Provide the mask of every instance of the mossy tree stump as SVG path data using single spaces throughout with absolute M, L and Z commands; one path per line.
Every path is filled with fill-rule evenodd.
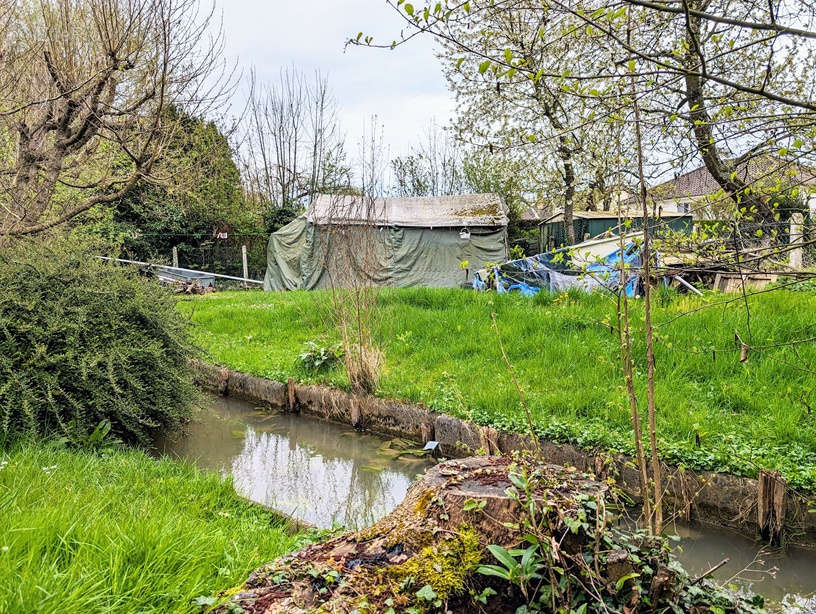
M 643 603 L 672 602 L 685 611 L 710 612 L 705 585 L 668 569 L 668 551 L 660 540 L 654 542 L 642 536 L 616 543 L 607 527 L 608 513 L 604 510 L 609 487 L 573 469 L 538 463 L 528 466 L 522 483 L 510 458 L 484 456 L 444 462 L 432 468 L 410 488 L 404 501 L 390 514 L 371 527 L 304 548 L 254 571 L 243 586 L 231 592 L 215 611 L 222 613 L 244 612 L 254 614 L 321 612 L 350 614 L 452 612 L 513 613 L 521 605 L 534 603 L 545 612 L 595 600 L 601 611 L 654 611 Z M 477 572 L 482 565 L 497 563 L 488 549 L 526 547 L 534 542 L 541 553 L 535 577 L 529 584 L 535 595 L 512 582 Z M 721 603 L 723 612 L 751 611 Z M 694 586 L 699 595 L 688 597 L 683 586 Z

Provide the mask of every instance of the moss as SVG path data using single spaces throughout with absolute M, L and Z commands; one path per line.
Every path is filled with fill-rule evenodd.
M 427 489 L 418 497 L 415 508 L 415 512 L 421 517 L 426 515 L 431 502 L 435 494 L 432 489 Z
M 481 562 L 483 553 L 477 532 L 469 525 L 462 525 L 456 535 L 450 540 L 425 547 L 408 561 L 389 570 L 389 576 L 400 582 L 410 577 L 414 579 L 414 586 L 430 585 L 439 598 L 443 600 L 464 590 L 467 577 L 473 573 Z

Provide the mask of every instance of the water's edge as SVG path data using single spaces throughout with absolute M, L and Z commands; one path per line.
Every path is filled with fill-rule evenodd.
M 194 362 L 199 386 L 222 395 L 231 395 L 285 411 L 299 412 L 388 437 L 401 437 L 422 444 L 430 440 L 439 441 L 444 457 L 461 457 L 487 452 L 508 452 L 534 448 L 532 436 L 484 427 L 447 415 L 432 411 L 422 405 L 378 398 L 370 395 L 355 395 L 345 391 L 318 385 L 302 385 L 292 382 L 284 383 L 243 373 L 203 362 Z M 715 472 L 680 471 L 675 467 L 664 467 L 665 503 L 669 513 L 675 513 L 687 524 L 699 524 L 738 530 L 742 534 L 754 536 L 758 533 L 757 514 L 758 480 Z M 600 480 L 611 476 L 624 493 L 636 501 L 640 499 L 639 477 L 630 457 L 623 455 L 604 455 L 583 450 L 573 445 L 540 440 L 541 452 L 548 462 L 593 472 Z M 803 497 L 787 496 L 785 508 L 785 543 L 807 548 L 816 548 L 816 514 L 808 514 L 808 503 Z
M 404 441 L 385 441 L 374 435 L 359 432 L 348 426 L 333 424 L 312 417 L 276 412 L 239 398 L 213 396 L 198 409 L 192 421 L 178 431 L 164 433 L 153 443 L 156 453 L 194 462 L 199 468 L 231 476 L 237 494 L 291 518 L 300 524 L 325 529 L 341 526 L 351 529 L 360 529 L 372 524 L 388 513 L 404 499 L 410 485 L 433 461 Z

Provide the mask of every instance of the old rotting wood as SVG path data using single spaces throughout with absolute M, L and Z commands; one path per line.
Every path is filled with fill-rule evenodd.
M 297 404 L 296 389 L 294 379 L 289 378 L 287 382 L 287 410 L 290 412 L 297 412 Z
M 347 612 L 357 609 L 362 595 L 373 605 L 367 612 L 385 612 L 385 600 L 390 598 L 398 605 L 407 606 L 407 599 L 425 584 L 433 585 L 437 595 L 446 592 L 451 604 L 468 599 L 464 582 L 474 573 L 489 543 L 509 547 L 519 545 L 520 532 L 507 527 L 519 521 L 520 505 L 504 492 L 512 485 L 508 477 L 509 458 L 481 456 L 445 462 L 430 469 L 422 479 L 410 488 L 405 500 L 389 515 L 371 527 L 307 547 L 253 572 L 245 584 L 219 612 L 241 611 L 254 613 Z M 594 499 L 606 492 L 608 486 L 591 480 L 576 471 L 554 466 L 544 466 L 553 484 L 560 484 L 557 490 L 542 492 L 541 503 L 567 507 L 567 502 L 583 494 Z M 414 578 L 408 595 L 401 595 L 400 586 L 408 576 Z M 514 603 L 505 610 L 486 610 L 513 612 L 519 604 Z M 472 610 L 461 607 L 453 611 L 465 613 Z
M 781 545 L 785 520 L 786 498 L 786 482 L 778 471 L 771 471 L 761 470 L 759 474 L 757 502 L 757 521 L 761 536 L 766 540 L 775 545 Z

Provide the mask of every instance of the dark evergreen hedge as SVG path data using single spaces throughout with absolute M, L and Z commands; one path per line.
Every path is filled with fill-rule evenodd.
M 188 321 L 175 309 L 176 298 L 154 280 L 141 276 L 134 270 L 102 261 L 86 246 L 62 240 L 48 244 L 26 242 L 0 253 L 0 435 L 13 438 L 22 434 L 64 436 L 75 442 L 81 440 L 106 418 L 111 422 L 113 435 L 127 442 L 148 443 L 153 429 L 177 426 L 189 416 L 196 392 L 188 359 L 196 351 L 188 339 Z

